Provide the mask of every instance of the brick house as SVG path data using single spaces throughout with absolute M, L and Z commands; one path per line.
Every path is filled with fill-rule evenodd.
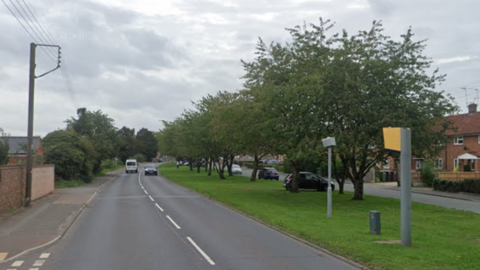
M 449 116 L 446 118 L 453 123 L 455 130 L 451 130 L 447 131 L 448 139 L 445 144 L 445 148 L 439 155 L 434 164 L 436 168 L 451 171 L 457 170 L 460 171 L 480 171 L 480 112 L 477 111 L 477 104 L 470 104 L 468 107 L 468 112 L 469 113 Z
M 26 164 L 27 153 L 28 137 L 17 137 L 14 136 L 10 137 L 5 137 L 9 145 L 8 164 Z M 43 164 L 44 157 L 44 153 L 42 149 L 42 145 L 40 137 L 36 136 L 38 137 L 33 137 L 33 146 L 34 164 Z

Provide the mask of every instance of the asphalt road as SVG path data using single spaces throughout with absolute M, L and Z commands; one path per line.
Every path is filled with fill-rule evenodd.
M 178 186 L 159 176 L 145 176 L 141 174 L 123 174 L 104 188 L 69 230 L 63 239 L 52 246 L 25 256 L 21 266 L 8 268 L 19 270 L 26 269 L 73 270 L 164 269 L 249 269 L 296 269 L 357 269 L 350 264 L 321 252 L 218 204 Z M 42 261 L 41 266 L 34 267 L 37 261 Z

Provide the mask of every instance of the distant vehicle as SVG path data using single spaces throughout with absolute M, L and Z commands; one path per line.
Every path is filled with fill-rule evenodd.
M 153 175 L 157 176 L 158 174 L 158 172 L 156 168 L 152 166 L 147 166 L 144 171 L 145 176 L 149 175 Z
M 299 188 L 304 189 L 315 189 L 318 191 L 326 191 L 328 186 L 328 180 L 318 176 L 316 174 L 309 172 L 300 172 L 300 174 L 298 184 L 299 184 Z M 290 190 L 293 178 L 293 174 L 288 174 L 284 180 L 284 182 L 283 186 L 284 186 L 286 190 Z M 332 192 L 335 188 L 335 186 L 332 182 L 331 184 Z
M 233 164 L 232 167 L 232 173 L 235 174 L 242 174 L 243 172 L 241 167 L 237 164 Z
M 136 159 L 127 159 L 125 165 L 125 170 L 127 174 L 131 172 L 138 173 L 138 164 Z
M 270 160 L 266 163 L 269 165 L 278 165 L 281 163 L 276 160 Z
M 279 180 L 279 176 L 278 171 L 274 168 L 267 167 L 265 168 L 261 168 L 258 174 L 258 179 L 267 179 L 274 180 L 272 179 Z
M 267 163 L 271 160 L 267 159 L 264 159 L 263 162 L 265 164 L 269 164 Z

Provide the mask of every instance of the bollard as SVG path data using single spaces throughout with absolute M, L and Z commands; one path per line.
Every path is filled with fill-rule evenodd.
M 370 229 L 370 233 L 373 234 L 380 235 L 381 233 L 380 216 L 380 212 L 376 211 L 370 211 L 369 213 Z

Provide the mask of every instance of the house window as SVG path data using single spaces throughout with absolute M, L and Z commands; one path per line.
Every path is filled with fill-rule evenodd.
M 389 159 L 386 159 L 383 163 L 383 169 L 390 169 L 390 163 Z
M 454 145 L 463 145 L 463 140 L 464 140 L 463 136 L 457 136 L 455 137 L 454 138 Z
M 443 169 L 443 160 L 442 158 L 438 158 L 434 160 L 434 168 L 439 170 Z
M 423 160 L 416 160 L 415 165 L 416 163 L 416 168 L 417 170 L 422 168 L 422 166 Z
M 458 159 L 456 158 L 454 158 L 454 168 L 458 168 L 459 164 L 458 163 Z
M 471 160 L 470 165 L 470 169 L 471 171 L 475 171 L 475 161 L 477 160 Z

